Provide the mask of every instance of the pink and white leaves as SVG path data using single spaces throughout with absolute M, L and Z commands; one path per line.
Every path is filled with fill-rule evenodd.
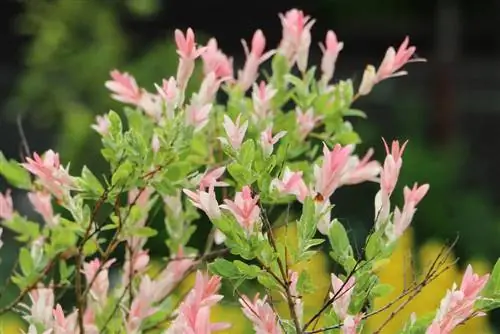
M 489 279 L 490 275 L 488 274 L 481 276 L 473 272 L 473 268 L 469 265 L 464 274 L 460 288 L 457 290 L 456 284 L 453 285 L 452 289 L 447 291 L 446 295 L 441 302 L 440 307 L 433 322 L 426 331 L 427 334 L 448 334 L 461 323 L 470 317 L 484 316 L 484 313 L 476 312 L 474 306 L 479 297 L 480 292 L 485 286 Z

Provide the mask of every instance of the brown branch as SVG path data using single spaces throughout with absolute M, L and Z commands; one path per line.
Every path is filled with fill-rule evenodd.
M 116 197 L 114 205 L 114 210 L 118 220 L 118 227 L 101 258 L 102 258 L 100 265 L 91 281 L 87 285 L 86 289 L 81 294 L 81 285 L 78 291 L 80 291 L 79 298 L 77 296 L 78 308 L 82 309 L 85 303 L 85 299 L 97 278 L 99 274 L 104 268 L 108 260 L 120 243 L 119 236 L 123 227 L 124 223 L 130 215 L 133 205 L 135 205 L 139 198 L 145 190 L 147 186 L 143 186 L 138 192 L 132 201 L 128 206 L 128 210 L 124 218 L 121 216 L 120 209 L 120 201 L 119 196 Z M 142 176 L 143 179 L 149 180 L 165 166 L 157 166 L 154 170 L 149 172 Z M 106 198 L 109 191 L 115 186 L 113 185 L 105 191 L 101 197 L 102 201 L 100 202 L 99 207 L 106 200 L 102 197 L 106 194 Z M 82 251 L 84 243 L 89 240 L 87 232 L 83 242 L 81 244 Z M 83 326 L 83 312 L 79 312 L 79 316 L 81 313 L 81 323 Z M 98 209 L 97 203 L 93 211 L 97 213 Z M 81 280 L 81 276 L 77 275 L 76 281 Z M 89 233 L 91 228 L 86 228 Z M 77 268 L 81 268 L 81 262 L 80 264 Z M 123 192 L 123 188 L 120 191 L 121 194 Z M 79 254 L 81 254 L 81 250 L 79 248 Z M 132 294 L 132 289 L 130 289 L 130 293 Z M 79 326 L 80 324 L 80 316 L 79 318 Z M 92 216 L 96 216 L 93 213 Z M 131 263 L 132 265 L 132 258 Z
M 328 302 L 329 298 L 330 288 L 327 289 L 329 290 L 327 290 L 324 298 L 323 299 L 323 304 L 326 304 Z M 320 318 L 321 317 L 317 317 L 315 321 L 314 319 L 313 330 L 315 330 L 317 325 L 318 325 Z
M 127 290 L 132 290 L 132 281 L 129 281 L 127 285 L 125 287 L 122 293 L 118 299 L 111 313 L 106 320 L 102 326 L 103 330 L 100 331 L 100 333 L 105 332 L 107 329 L 108 324 L 110 323 L 118 309 L 122 301 L 127 293 Z
M 2 315 L 13 309 L 16 305 L 20 303 L 25 296 L 34 289 L 35 289 L 38 284 L 42 280 L 44 279 L 49 272 L 53 267 L 56 262 L 57 258 L 58 257 L 56 257 L 46 265 L 39 276 L 32 283 L 22 290 L 20 294 L 15 298 L 15 300 L 10 303 L 6 306 L 0 309 L 0 315 Z
M 341 296 L 340 294 L 342 291 L 342 295 L 346 293 L 351 289 L 353 288 L 353 286 L 348 289 L 345 291 L 343 291 L 350 278 L 354 275 L 358 268 L 358 266 L 361 262 L 361 260 L 358 260 L 353 268 L 346 278 L 338 291 L 335 291 L 333 296 L 323 305 L 319 311 L 315 313 L 313 317 L 302 327 L 302 332 L 306 331 L 306 330 L 315 320 L 319 318 L 324 311 L 336 300 Z M 366 261 L 364 265 L 366 265 L 367 262 Z
M 440 267 L 447 259 L 449 255 L 449 251 L 445 252 L 443 248 L 427 273 L 423 280 L 413 290 L 413 291 L 407 299 L 394 310 L 373 334 L 379 334 L 383 328 L 401 311 L 405 308 L 410 301 L 414 299 L 414 297 L 420 293 L 422 289 L 436 278 L 440 276 L 443 272 L 447 270 L 456 263 L 456 260 L 450 264 L 446 266 L 443 270 L 437 271 Z M 445 254 L 444 258 L 438 261 L 437 261 L 441 254 Z M 435 264 L 439 264 L 437 268 Z M 452 250 L 449 247 L 448 250 Z
M 287 265 L 284 265 L 279 255 L 274 236 L 272 231 L 272 227 L 266 215 L 263 220 L 266 225 L 267 229 L 267 233 L 269 242 L 274 251 L 276 252 L 277 256 L 276 260 L 282 277 L 282 280 L 277 277 L 272 271 L 271 269 L 266 266 L 260 261 L 262 266 L 263 265 L 265 269 L 267 267 L 266 271 L 272 275 L 285 289 L 285 294 L 287 301 L 290 313 L 297 333 L 301 333 L 301 329 L 299 320 L 297 315 L 295 311 L 294 303 L 290 288 L 291 282 L 288 276 L 288 272 L 286 271 Z M 287 259 L 284 260 L 287 261 Z
M 112 184 L 109 188 L 105 189 L 103 193 L 100 197 L 96 203 L 94 207 L 88 224 L 81 242 L 78 246 L 76 259 L 75 270 L 75 295 L 77 306 L 78 311 L 77 316 L 78 326 L 81 334 L 85 333 L 83 314 L 83 310 L 85 306 L 85 299 L 86 293 L 82 293 L 82 275 L 80 271 L 82 267 L 83 255 L 83 250 L 86 243 L 89 239 L 90 234 L 93 223 L 100 209 L 103 204 L 107 199 L 110 191 L 116 186 Z M 93 280 L 94 282 L 98 274 L 97 272 Z M 85 290 L 86 292 L 89 288 Z M 101 266 L 103 265 L 101 262 Z
M 439 270 L 449 256 L 449 251 L 452 246 L 448 247 L 444 247 L 433 262 L 424 278 L 418 283 L 414 283 L 411 287 L 401 293 L 397 298 L 378 309 L 366 314 L 362 317 L 362 321 L 366 319 L 382 312 L 388 309 L 406 297 L 409 297 L 395 310 L 389 316 L 375 333 L 379 333 L 395 316 L 398 313 L 426 286 L 439 277 L 443 273 L 453 266 L 454 266 L 457 260 L 456 260 Z M 321 333 L 329 330 L 342 328 L 343 322 L 335 325 L 311 331 L 304 332 L 307 334 Z M 453 246 L 456 242 L 457 238 L 452 244 Z

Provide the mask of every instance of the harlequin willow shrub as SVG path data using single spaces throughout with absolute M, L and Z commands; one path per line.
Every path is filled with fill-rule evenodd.
M 179 64 L 176 76 L 165 80 L 151 92 L 139 87 L 132 75 L 115 70 L 106 84 L 113 98 L 127 104 L 124 118 L 114 111 L 99 117 L 93 127 L 102 137 L 102 155 L 110 165 L 110 177 L 98 178 L 86 167 L 78 177 L 61 165 L 58 154 L 49 149 L 42 157 L 36 153 L 21 164 L 1 159 L 0 172 L 14 186 L 23 190 L 45 223 L 41 226 L 14 211 L 9 191 L 1 197 L 0 216 L 5 227 L 16 232 L 20 241 L 25 243 L 11 277 L 21 294 L 0 313 L 14 308 L 21 311 L 29 325 L 29 333 L 165 332 L 170 333 L 204 333 L 231 328 L 231 318 L 215 324 L 210 321 L 210 308 L 233 296 L 218 293 L 224 279 L 257 333 L 361 332 L 365 320 L 397 304 L 393 312 L 372 332 L 379 333 L 426 286 L 447 269 L 448 249 L 443 249 L 422 276 L 414 279 L 395 299 L 383 306 L 374 306 L 373 300 L 391 291 L 377 276 L 377 269 L 390 256 L 430 187 L 426 184 L 404 188 L 404 206 L 392 207 L 391 198 L 401 169 L 406 145 L 395 141 L 385 147 L 387 155 L 382 165 L 371 159 L 372 149 L 362 159 L 355 155 L 355 144 L 361 141 L 346 117 L 364 117 L 363 113 L 350 107 L 354 101 L 370 92 L 373 86 L 386 79 L 406 74 L 401 69 L 406 63 L 423 59 L 412 59 L 415 49 L 406 38 L 397 51 L 389 47 L 379 68 L 368 65 L 356 90 L 350 79 L 331 84 L 337 57 L 344 46 L 331 30 L 327 34 L 318 76 L 315 67 L 307 67 L 313 21 L 297 9 L 280 16 L 284 33 L 279 48 L 267 51 L 264 34 L 257 29 L 249 46 L 243 42 L 248 60 L 235 77 L 231 60 L 219 49 L 214 38 L 205 46 L 196 46 L 194 31 L 175 32 Z M 400 330 L 404 333 L 447 333 L 460 324 L 498 306 L 500 265 L 490 275 L 479 276 L 468 266 L 459 288 L 451 286 L 436 312 L 420 316 L 412 315 Z M 374 226 L 360 254 L 355 254 L 343 224 L 332 216 L 332 196 L 339 187 L 375 181 L 381 185 L 375 196 Z M 306 311 L 304 302 L 316 289 L 307 271 L 295 271 L 296 264 L 310 260 L 326 242 L 338 270 L 331 274 L 331 286 L 321 307 Z M 147 274 L 149 255 L 145 246 L 148 239 L 161 237 L 160 231 L 148 226 L 160 203 L 164 207 L 169 263 L 155 276 Z M 214 226 L 201 251 L 188 246 L 201 210 Z M 205 77 L 197 93 L 186 97 L 185 90 L 198 58 L 203 60 Z M 276 238 L 272 227 L 280 222 L 296 225 L 296 237 Z M 195 286 L 180 298 L 174 293 L 185 276 L 196 271 Z M 271 59 L 272 70 L 257 84 L 260 64 Z M 74 305 L 64 310 L 58 301 L 64 293 L 74 296 Z M 107 273 L 119 266 L 120 281 L 110 284 Z M 288 212 L 292 203 L 299 202 L 302 213 L 296 218 Z M 219 90 L 228 96 L 225 104 L 215 103 Z M 125 262 L 118 266 L 115 257 L 125 252 Z M 276 312 L 277 306 L 285 304 L 288 313 Z M 64 209 L 64 213 L 54 214 L 54 204 Z M 253 295 L 244 294 L 253 285 Z

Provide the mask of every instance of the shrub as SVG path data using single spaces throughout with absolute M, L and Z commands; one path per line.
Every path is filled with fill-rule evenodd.
M 1 159 L 0 172 L 14 186 L 27 191 L 27 196 L 45 223 L 40 225 L 15 212 L 9 190 L 0 199 L 0 215 L 6 228 L 13 230 L 24 245 L 19 252 L 19 260 L 11 278 L 21 294 L 0 313 L 19 307 L 29 325 L 28 333 L 130 332 L 204 333 L 231 328 L 231 319 L 211 323 L 210 310 L 223 300 L 236 300 L 257 333 L 309 333 L 330 332 L 355 333 L 362 330 L 365 320 L 397 305 L 373 332 L 378 334 L 428 285 L 454 264 L 449 262 L 450 248 L 444 247 L 421 276 L 414 278 L 402 292 L 385 305 L 374 303 L 375 299 L 388 294 L 392 288 L 380 280 L 378 270 L 388 260 L 413 219 L 417 206 L 429 190 L 428 183 L 404 188 L 404 206 L 390 205 L 408 142 L 384 143 L 387 156 L 382 164 L 371 159 L 371 149 L 361 158 L 355 154 L 355 145 L 361 141 L 347 117 L 366 117 L 351 105 L 383 80 L 406 74 L 403 65 L 424 59 L 413 58 L 415 50 L 407 37 L 397 50 L 389 47 L 379 67 L 367 66 L 357 90 L 350 79 L 331 83 L 337 58 L 343 47 L 332 30 L 327 33 L 318 78 L 315 67 L 307 68 L 313 20 L 295 8 L 280 16 L 284 37 L 277 49 L 267 51 L 264 33 L 257 29 L 249 46 L 244 42 L 247 58 L 244 67 L 234 76 L 232 62 L 218 47 L 214 38 L 205 46 L 196 45 L 194 31 L 174 32 L 179 60 L 177 74 L 154 86 L 154 93 L 138 86 L 132 75 L 115 70 L 106 84 L 114 99 L 127 104 L 123 115 L 113 111 L 98 117 L 94 128 L 102 137 L 102 155 L 110 166 L 110 175 L 99 178 L 85 166 L 79 176 L 71 175 L 69 168 L 62 165 L 58 154 L 52 150 L 29 157 L 23 163 Z M 428 315 L 412 315 L 401 328 L 402 333 L 447 333 L 460 324 L 497 307 L 499 265 L 491 273 L 479 277 L 469 265 L 459 288 L 453 284 L 436 311 Z M 355 252 L 343 223 L 331 216 L 337 188 L 371 181 L 380 185 L 374 200 L 374 225 L 360 253 Z M 300 270 L 300 265 L 314 258 L 326 246 L 335 265 L 326 289 L 318 294 L 318 287 L 307 270 Z M 148 239 L 163 238 L 170 258 L 155 276 L 149 270 Z M 211 230 L 203 248 L 189 243 L 198 226 L 199 210 L 211 220 Z M 198 91 L 187 98 L 185 91 L 197 58 L 202 58 L 205 77 Z M 264 80 L 257 83 L 260 65 L 271 58 L 272 73 L 264 73 Z M 154 229 L 149 223 L 162 208 L 165 215 L 163 227 Z M 66 293 L 74 297 L 65 312 L 59 299 Z M 182 283 L 186 277 L 195 272 L 194 286 L 187 290 Z M 310 296 L 324 296 L 318 308 L 307 304 Z M 217 92 L 225 93 L 226 103 L 216 103 Z M 109 273 L 118 272 L 118 280 L 110 282 Z M 117 260 L 124 253 L 124 261 Z

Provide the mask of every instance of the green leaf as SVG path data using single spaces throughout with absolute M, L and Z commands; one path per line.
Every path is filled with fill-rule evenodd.
M 246 166 L 250 168 L 254 159 L 255 153 L 255 145 L 253 139 L 248 139 L 250 140 L 245 141 L 241 147 L 238 158 L 239 161 L 242 166 Z
M 112 177 L 112 184 L 115 185 L 119 184 L 124 183 L 128 180 L 129 180 L 133 170 L 133 166 L 131 162 L 129 161 L 125 161 L 121 164 L 120 164 L 115 172 Z
M 488 298 L 480 297 L 480 299 L 476 300 L 475 307 L 477 310 L 481 310 L 483 312 L 489 312 L 496 309 L 500 308 L 500 296 L 495 297 L 497 298 Z
M 192 163 L 188 161 L 178 161 L 168 166 L 166 171 L 164 175 L 167 180 L 171 182 L 178 181 L 184 179 L 191 171 Z
M 107 224 L 101 227 L 100 230 L 101 231 L 106 231 L 116 229 L 119 227 L 117 226 L 119 225 L 111 223 L 113 224 Z
M 134 236 L 147 238 L 155 236 L 158 232 L 154 229 L 146 226 L 147 227 L 140 227 L 138 228 L 133 230 L 133 234 Z
M 281 88 L 284 84 L 285 80 L 285 75 L 288 74 L 288 73 L 290 69 L 288 61 L 286 57 L 278 53 L 279 54 L 275 54 L 272 60 L 272 66 L 273 80 L 278 83 L 280 83 L 277 87 L 277 88 Z
M 60 261 L 59 264 L 59 269 L 60 277 L 61 281 L 64 281 L 68 279 L 73 273 L 75 269 L 75 267 L 73 266 L 68 266 L 65 261 Z
M 213 273 L 225 278 L 230 279 L 253 279 L 257 277 L 261 272 L 261 268 L 255 265 L 249 265 L 239 260 L 236 260 L 232 262 L 224 259 L 216 259 L 213 263 L 209 264 L 209 268 Z
M 379 256 L 381 253 L 384 247 L 383 235 L 383 231 L 380 229 L 373 233 L 369 235 L 368 235 L 366 244 L 365 249 L 365 256 L 366 260 L 372 260 Z
M 12 219 L 3 221 L 3 225 L 15 232 L 19 234 L 19 236 L 15 238 L 20 241 L 27 242 L 30 240 L 34 240 L 40 236 L 40 225 L 37 223 L 29 221 L 18 215 L 16 213 Z
M 485 311 L 489 311 L 496 308 L 500 307 L 500 259 L 498 259 L 491 273 L 488 281 L 485 287 L 481 293 L 482 298 L 477 301 L 475 305 L 477 308 Z
M 308 270 L 304 270 L 300 272 L 298 279 L 297 285 L 297 289 L 300 294 L 306 294 L 313 293 L 316 291 L 316 287 L 311 278 L 311 277 L 307 271 Z
M 422 334 L 426 333 L 427 328 L 429 327 L 435 317 L 435 312 L 431 312 L 419 317 L 414 323 L 410 322 L 409 321 L 401 331 L 401 334 Z
M 273 248 L 267 241 L 262 245 L 264 246 L 260 249 L 259 256 L 259 257 L 264 264 L 264 265 L 269 266 L 277 259 L 277 255 Z
M 346 271 L 350 272 L 354 267 L 356 262 L 353 256 L 353 251 L 348 238 L 347 233 L 343 225 L 336 219 L 332 221 L 328 233 L 329 240 L 333 251 L 329 252 L 333 259 L 343 266 Z
M 335 97 L 332 92 L 328 92 L 318 96 L 316 98 L 313 105 L 314 109 L 317 113 L 324 114 L 326 114 L 325 115 L 334 111 L 332 107 Z
M 79 185 L 86 191 L 99 196 L 104 192 L 104 189 L 100 182 L 94 174 L 85 166 L 84 166 L 82 170 L 81 177 L 78 181 Z
M 89 239 L 84 245 L 83 249 L 83 253 L 85 256 L 89 256 L 96 253 L 99 248 L 99 246 L 96 240 L 94 239 Z
M 498 259 L 494 266 L 487 284 L 486 285 L 481 294 L 482 296 L 489 297 L 495 295 L 500 295 L 500 259 Z
M 229 173 L 235 180 L 239 186 L 249 185 L 253 183 L 256 179 L 251 170 L 250 170 L 244 166 L 238 163 L 231 163 L 227 168 Z
M 344 116 L 351 116 L 360 117 L 366 119 L 367 117 L 367 116 L 363 111 L 356 109 L 346 109 L 348 110 L 344 110 L 343 113 Z
M 302 214 L 300 219 L 297 224 L 298 234 L 298 247 L 295 260 L 292 256 L 295 261 L 302 261 L 306 260 L 312 256 L 315 252 L 308 252 L 309 249 L 320 243 L 312 240 L 316 232 L 317 224 L 317 218 L 315 212 L 315 206 L 314 201 L 311 197 L 307 197 L 303 205 Z
M 236 260 L 233 262 L 236 267 L 242 276 L 247 279 L 252 279 L 257 277 L 262 270 L 261 269 L 261 268 L 255 265 L 249 265 L 239 260 Z
M 359 135 L 356 132 L 352 131 L 345 131 L 347 132 L 342 132 L 335 135 L 335 139 L 342 145 L 346 145 L 357 144 L 361 143 L 361 139 Z
M 371 295 L 374 297 L 383 297 L 387 295 L 393 291 L 394 289 L 394 287 L 392 285 L 388 284 L 378 284 L 371 289 Z
M 293 334 L 297 333 L 297 330 L 293 321 L 291 320 L 286 320 L 280 319 L 280 323 L 283 327 L 284 328 L 284 332 L 288 334 Z
M 122 124 L 121 118 L 120 117 L 115 111 L 111 110 L 110 110 L 108 114 L 108 118 L 110 122 L 109 133 L 112 138 L 115 139 L 119 137 L 121 139 L 123 129 Z
M 29 276 L 33 273 L 34 269 L 34 264 L 30 252 L 27 248 L 22 248 L 20 249 L 19 258 L 19 264 L 22 272 L 25 276 Z
M 331 245 L 333 249 L 337 249 L 343 252 L 347 252 L 352 254 L 352 248 L 349 241 L 346 230 L 342 224 L 335 218 L 331 223 L 328 233 L 329 240 Z
M 209 270 L 214 274 L 218 275 L 224 278 L 231 279 L 239 278 L 239 271 L 237 267 L 230 261 L 223 259 L 216 259 L 216 260 L 208 265 Z
M 306 84 L 299 78 L 291 74 L 287 74 L 286 76 L 285 74 L 285 81 L 292 84 L 295 87 L 296 91 L 300 97 L 305 97 L 309 95 L 308 88 Z M 303 108 L 307 107 L 306 105 L 302 105 Z
M 209 146 L 206 141 L 206 136 L 204 136 L 200 134 L 197 134 L 192 137 L 191 142 L 191 150 L 193 154 L 196 154 L 202 157 L 204 157 L 208 155 L 209 151 Z
M 0 151 L 0 174 L 13 186 L 17 188 L 24 189 L 32 189 L 31 180 L 29 172 L 20 165 L 17 161 L 13 160 L 7 161 L 3 154 Z
M 354 93 L 353 90 L 353 85 L 352 80 L 342 80 L 337 84 L 337 89 L 341 98 L 342 102 L 345 106 L 349 106 L 352 102 Z
M 279 290 L 282 288 L 279 284 L 269 273 L 265 272 L 261 272 L 261 273 L 257 278 L 258 282 L 266 288 L 272 291 L 273 290 Z
M 20 290 L 24 290 L 29 284 L 28 280 L 24 277 L 19 274 L 15 274 L 11 277 L 11 281 L 16 285 L 17 285 Z
M 124 107 L 124 111 L 129 129 L 134 129 L 138 131 L 143 131 L 145 127 L 147 120 L 143 115 L 141 112 L 140 112 L 135 108 Z
M 316 231 L 317 224 L 317 220 L 315 216 L 315 206 L 314 201 L 311 197 L 307 197 L 303 205 L 302 214 L 300 219 L 298 228 L 299 230 L 299 236 L 300 240 L 305 241 L 311 239 L 314 235 Z

